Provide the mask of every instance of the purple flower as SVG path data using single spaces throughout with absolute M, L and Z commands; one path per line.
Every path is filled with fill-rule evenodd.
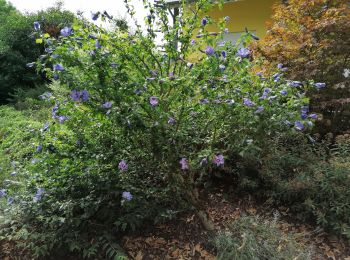
M 122 194 L 122 198 L 128 201 L 131 201 L 133 199 L 133 195 L 129 192 L 128 191 L 124 191 Z
M 294 125 L 297 130 L 301 131 L 305 128 L 302 122 L 298 121 L 296 121 Z
M 200 104 L 208 104 L 209 102 L 209 100 L 207 99 L 201 99 L 200 102 Z
M 73 101 L 77 102 L 80 101 L 80 95 L 79 91 L 75 90 L 72 90 L 70 95 Z
M 173 117 L 170 117 L 168 120 L 168 124 L 173 125 L 177 122 L 176 121 Z
M 226 69 L 225 65 L 221 64 L 220 63 L 219 68 L 222 72 L 223 71 Z
M 238 48 L 237 55 L 237 56 L 241 57 L 243 60 L 243 58 L 247 58 L 249 57 L 251 53 L 249 49 L 245 48 L 240 48 L 239 50 Z
M 7 202 L 8 206 L 9 205 L 13 204 L 14 200 L 14 198 L 10 197 L 8 197 Z
M 87 101 L 89 98 L 89 94 L 87 90 L 84 90 L 80 92 L 80 96 L 83 102 Z
M 91 12 L 91 16 L 92 20 L 96 21 L 98 18 L 100 14 L 100 12 Z
M 225 16 L 224 19 L 227 23 L 230 19 L 230 17 L 229 16 Z
M 57 116 L 57 113 L 59 108 L 58 105 L 55 105 L 52 109 L 52 117 L 54 120 Z M 49 126 L 48 122 L 47 125 L 48 126 Z M 44 129 L 44 131 L 46 130 L 48 129 Z
M 222 51 L 221 54 L 223 58 L 226 58 L 227 54 L 226 51 Z
M 229 29 L 227 28 L 225 28 L 224 31 L 225 34 L 228 34 L 229 33 Z
M 58 80 L 59 79 L 59 75 L 58 74 L 54 74 L 53 77 L 54 80 Z
M 278 69 L 282 69 L 284 65 L 281 63 L 280 62 L 277 66 Z
M 149 99 L 150 104 L 153 106 L 153 107 L 158 105 L 158 98 L 154 96 L 151 96 Z
M 261 113 L 264 109 L 264 107 L 263 106 L 259 106 L 255 112 L 254 113 L 256 114 Z
M 154 77 L 157 77 L 158 75 L 158 71 L 154 70 L 150 70 L 150 74 Z
M 40 30 L 40 23 L 36 21 L 35 21 L 33 25 L 34 25 L 34 29 L 37 31 Z
M 0 189 L 0 198 L 5 197 L 7 194 L 5 189 Z
M 205 50 L 205 53 L 209 56 L 210 56 L 214 55 L 215 51 L 213 47 L 209 46 L 207 46 Z
M 208 22 L 207 18 L 205 17 L 204 17 L 201 22 L 202 26 L 205 26 Z
M 61 36 L 66 37 L 70 36 L 72 33 L 72 29 L 68 27 L 63 27 L 65 28 L 61 29 L 60 34 L 61 32 Z
M 102 47 L 100 41 L 97 39 L 95 42 L 95 46 L 98 50 L 99 49 Z
M 313 113 L 309 115 L 309 118 L 316 120 L 317 120 L 318 117 L 317 114 Z
M 243 99 L 243 104 L 249 107 L 251 107 L 255 105 L 250 99 L 246 98 Z
M 190 43 L 192 46 L 196 44 L 196 40 L 192 39 Z
M 49 126 L 49 123 L 45 123 L 43 128 L 42 131 L 44 131 L 48 130 Z M 54 109 L 56 107 L 55 105 Z M 57 108 L 58 110 L 58 107 Z
M 321 89 L 326 87 L 326 83 L 315 83 L 314 85 L 317 89 Z
M 128 168 L 128 166 L 125 160 L 121 160 L 118 165 L 119 170 L 124 171 L 126 171 Z
M 43 188 L 38 188 L 36 194 L 33 199 L 34 202 L 37 202 L 41 200 L 42 198 L 43 193 L 44 195 L 45 189 Z
M 299 87 L 303 85 L 302 82 L 298 81 L 292 81 L 288 83 L 293 87 Z
M 263 77 L 263 73 L 261 72 L 259 72 L 255 74 L 259 77 Z
M 60 124 L 63 124 L 68 118 L 65 116 L 59 116 L 58 119 Z
M 56 71 L 64 71 L 64 67 L 60 64 L 56 64 L 54 65 L 53 66 L 53 70 Z
M 287 94 L 287 90 L 281 90 L 280 93 L 282 95 L 286 95 Z
M 15 171 L 10 174 L 13 178 L 14 177 L 17 175 L 17 172 Z
M 106 103 L 102 104 L 102 108 L 106 109 L 110 109 L 112 106 L 112 102 L 104 102 Z
M 308 114 L 309 112 L 309 106 L 307 105 L 305 105 L 301 107 L 301 113 L 304 114 Z
M 36 149 L 36 152 L 40 153 L 42 151 L 43 147 L 40 145 L 38 145 Z
M 183 170 L 188 170 L 189 168 L 188 160 L 186 158 L 182 158 L 180 161 L 182 171 Z
M 214 164 L 216 164 L 216 166 L 224 165 L 224 156 L 220 154 L 219 155 L 215 155 L 213 161 Z

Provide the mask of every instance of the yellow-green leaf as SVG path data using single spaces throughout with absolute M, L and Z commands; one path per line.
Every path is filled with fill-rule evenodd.
M 38 44 L 42 44 L 43 40 L 41 39 L 36 39 L 36 43 Z
M 45 38 L 49 38 L 51 36 L 47 33 L 45 33 L 44 36 Z

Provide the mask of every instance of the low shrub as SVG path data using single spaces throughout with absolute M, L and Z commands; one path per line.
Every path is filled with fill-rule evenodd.
M 262 180 L 261 193 L 267 198 L 272 198 L 275 203 L 289 206 L 303 220 L 313 220 L 325 228 L 338 234 L 343 234 L 350 238 L 349 233 L 350 220 L 349 216 L 350 212 L 350 195 L 348 187 L 350 185 L 349 156 L 349 143 L 348 138 L 337 138 L 337 142 L 333 149 L 329 150 L 330 144 L 327 142 L 310 144 L 310 141 L 303 138 L 295 139 L 289 143 L 279 140 L 275 142 L 275 150 L 272 148 L 270 154 L 265 158 L 260 177 Z

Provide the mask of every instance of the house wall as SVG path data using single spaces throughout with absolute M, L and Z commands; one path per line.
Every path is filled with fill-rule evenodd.
M 246 26 L 249 31 L 254 31 L 258 37 L 263 37 L 266 33 L 267 28 L 266 26 L 266 22 L 269 21 L 272 14 L 272 8 L 273 4 L 282 1 L 280 0 L 244 0 L 236 2 L 226 3 L 222 9 L 216 8 L 209 12 L 209 16 L 215 19 L 218 19 L 226 16 L 230 16 L 230 20 L 228 24 L 228 28 L 230 32 L 237 33 L 245 31 Z

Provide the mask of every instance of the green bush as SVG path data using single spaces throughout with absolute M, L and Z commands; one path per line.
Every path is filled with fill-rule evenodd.
M 312 219 L 320 225 L 338 234 L 343 234 L 350 238 L 349 234 L 350 218 L 350 195 L 348 187 L 350 184 L 350 174 L 348 162 L 350 158 L 349 153 L 350 148 L 349 141 L 345 138 L 339 140 L 334 148 L 329 150 L 329 142 L 311 144 L 304 138 L 296 139 L 289 139 L 290 142 L 284 138 L 277 140 L 274 145 L 275 149 L 271 149 L 269 154 L 264 160 L 263 168 L 260 176 L 263 184 L 260 188 L 265 197 L 273 199 L 275 203 L 289 206 L 293 211 L 298 213 L 300 218 L 304 220 L 308 220 Z
M 280 230 L 279 230 L 276 222 L 264 220 L 258 217 L 245 216 L 240 218 L 229 226 L 227 231 L 221 233 L 215 238 L 214 242 L 217 252 L 217 259 L 221 260 L 234 259 L 246 260 L 279 259 L 312 259 L 311 250 L 296 242 L 297 235 L 295 234 L 287 235 Z
M 36 67 L 58 83 L 53 86 L 53 95 L 47 98 L 47 102 L 52 103 L 52 118 L 43 130 L 37 129 L 33 132 L 39 147 L 32 150 L 30 162 L 24 165 L 29 177 L 23 180 L 24 191 L 16 193 L 9 188 L 14 200 L 6 209 L 7 222 L 2 230 L 3 234 L 17 241 L 26 240 L 23 246 L 37 256 L 47 255 L 65 249 L 89 257 L 95 257 L 105 247 L 95 237 L 105 238 L 106 234 L 115 235 L 140 227 L 144 224 L 172 216 L 185 205 L 193 208 L 207 229 L 213 228 L 203 209 L 203 204 L 198 195 L 198 176 L 210 176 L 215 170 L 231 174 L 235 165 L 235 159 L 250 156 L 257 160 L 261 159 L 274 135 L 284 133 L 292 135 L 311 128 L 314 119 L 299 110 L 309 103 L 304 94 L 311 84 L 300 85 L 284 79 L 282 69 L 272 76 L 251 75 L 250 50 L 229 43 L 221 44 L 227 19 L 218 20 L 220 33 L 216 36 L 207 31 L 206 23 L 215 23 L 208 18 L 200 19 L 199 14 L 212 6 L 206 0 L 196 1 L 194 14 L 185 12 L 172 26 L 163 2 L 144 4 L 151 15 L 146 17 L 148 30 L 146 35 L 140 26 L 132 33 L 118 27 L 114 30 L 107 30 L 81 18 L 71 27 L 63 28 L 60 38 L 49 37 L 38 27 L 36 32 L 37 42 L 52 50 L 52 54 L 38 60 Z M 156 34 L 161 31 L 164 37 L 161 49 L 156 44 Z M 95 17 L 115 23 L 107 13 L 98 13 Z M 192 64 L 188 59 L 194 54 L 198 54 L 198 60 Z M 241 38 L 242 45 L 252 35 L 248 33 Z M 134 15 L 133 8 L 126 3 L 129 14 Z M 196 40 L 192 39 L 198 30 L 200 34 Z

